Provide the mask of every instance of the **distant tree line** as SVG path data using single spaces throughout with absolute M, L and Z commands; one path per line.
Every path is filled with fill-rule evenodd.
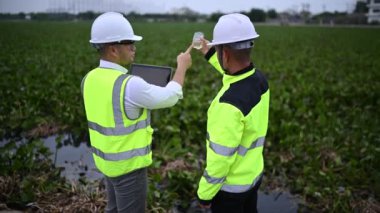
M 310 18 L 307 22 L 308 23 L 315 23 L 313 24 L 321 23 L 330 24 L 328 23 L 341 24 L 345 24 L 362 25 L 367 24 L 367 20 L 366 13 L 368 13 L 368 11 L 367 2 L 359 1 L 357 1 L 354 11 L 350 14 L 345 12 L 324 12 L 316 15 Z M 369 23 L 375 25 L 380 23 L 372 22 L 374 23 Z
M 282 24 L 294 23 L 317 24 L 367 24 L 367 19 L 365 15 L 368 11 L 366 2 L 357 1 L 355 9 L 351 14 L 343 12 L 325 12 L 312 16 L 309 11 L 290 11 L 278 13 L 275 9 L 269 9 L 267 12 L 261 9 L 253 8 L 248 11 L 241 11 L 240 13 L 247 15 L 253 23 L 270 21 L 279 22 Z M 170 21 L 187 22 L 217 22 L 219 18 L 224 14 L 220 12 L 216 12 L 209 15 L 199 14 L 199 13 L 188 8 L 184 7 L 185 8 L 179 8 L 175 13 L 156 13 L 140 14 L 136 12 L 132 12 L 125 14 L 127 18 L 133 21 L 162 22 Z M 36 13 L 0 14 L 0 20 L 19 20 L 23 19 L 34 20 L 93 20 L 100 14 L 92 11 L 87 11 L 76 14 L 64 13 Z
M 344 24 L 349 25 L 347 24 L 356 25 L 363 25 L 367 24 L 367 17 L 363 14 L 357 13 L 349 14 L 345 12 L 335 12 L 333 13 L 329 12 L 325 12 L 314 16 L 306 22 L 312 24 Z M 377 23 L 372 23 L 375 24 Z
M 205 15 L 190 11 L 184 14 L 168 13 L 163 14 L 155 13 L 141 14 L 134 12 L 125 15 L 132 20 L 147 21 L 187 21 L 191 22 L 202 21 L 207 21 L 216 22 L 223 13 L 216 12 L 210 15 Z M 16 14 L 4 13 L 0 14 L 0 20 L 20 20 L 22 19 L 39 20 L 92 20 L 96 18 L 100 13 L 90 11 L 73 14 L 63 12 L 59 13 L 49 13 L 45 12 L 37 13 L 20 13 Z M 278 15 L 276 11 L 272 9 L 267 12 L 263 10 L 254 8 L 247 12 L 240 12 L 250 17 L 251 21 L 258 22 L 265 22 L 267 18 L 274 19 L 272 18 L 277 18 Z
M 95 13 L 91 11 L 87 11 L 89 12 L 85 12 L 77 14 L 72 14 L 64 12 L 54 13 L 43 12 L 35 13 L 20 13 L 16 14 L 6 13 L 0 13 L 0 20 L 22 20 L 26 19 L 31 20 L 72 20 L 77 19 L 88 20 L 92 20 L 96 18 L 100 13 Z
M 247 12 L 243 11 L 239 12 L 246 15 L 254 22 L 265 22 L 268 18 L 270 19 L 274 19 L 278 17 L 278 13 L 273 9 L 268 10 L 268 12 L 263 11 L 265 10 L 254 8 L 251 9 L 251 10 Z M 217 22 L 220 16 L 224 15 L 223 13 L 217 12 L 216 13 L 212 13 L 209 17 L 209 21 L 216 22 Z

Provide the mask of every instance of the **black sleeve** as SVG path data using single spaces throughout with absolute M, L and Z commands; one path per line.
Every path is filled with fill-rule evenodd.
M 214 55 L 216 51 L 215 47 L 210 48 L 209 51 L 205 54 L 205 58 L 208 62 L 210 58 Z

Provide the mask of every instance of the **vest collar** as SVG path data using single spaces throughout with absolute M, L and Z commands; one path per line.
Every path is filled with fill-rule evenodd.
M 228 75 L 237 76 L 247 72 L 251 71 L 254 67 L 253 63 L 249 63 L 251 64 L 246 67 L 238 71 L 233 74 L 226 74 Z
M 118 64 L 108 61 L 101 59 L 99 64 L 99 68 L 113 69 L 116 70 L 120 71 L 124 73 L 128 73 L 128 70 L 122 66 Z
M 231 75 L 232 74 L 226 74 L 226 72 L 223 76 L 223 85 L 228 84 L 230 84 L 236 82 L 245 78 L 251 75 L 255 72 L 255 68 L 252 62 L 250 65 L 235 73 Z

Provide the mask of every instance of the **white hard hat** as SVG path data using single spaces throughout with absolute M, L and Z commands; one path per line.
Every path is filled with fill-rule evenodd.
M 214 28 L 213 34 L 213 38 L 212 42 L 207 45 L 212 46 L 222 44 L 227 44 L 239 42 L 244 41 L 250 41 L 260 36 L 256 32 L 254 26 L 248 17 L 242 14 L 237 13 L 234 13 L 222 16 L 221 16 L 218 21 Z
M 106 12 L 96 18 L 92 25 L 91 32 L 91 38 L 90 43 L 94 44 L 98 44 L 116 42 L 127 40 L 138 41 L 143 40 L 141 36 L 134 35 L 134 32 L 131 25 L 127 19 L 121 14 L 116 12 Z

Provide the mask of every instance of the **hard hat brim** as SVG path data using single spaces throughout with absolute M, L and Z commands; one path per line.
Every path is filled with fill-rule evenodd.
M 234 40 L 218 41 L 214 41 L 207 44 L 207 46 L 213 46 L 222 44 L 226 44 L 238 42 L 248 40 L 253 40 L 259 37 L 258 33 L 257 35 L 256 35 L 253 37 L 243 38 L 239 38 L 239 40 L 235 40 L 234 38 Z
M 102 40 L 91 40 L 88 42 L 95 44 L 101 44 L 117 42 L 126 40 L 135 41 L 140 41 L 144 38 L 142 36 L 134 35 L 132 37 L 128 37 L 116 39 Z
M 142 36 L 134 35 L 132 39 L 128 39 L 130 40 L 135 41 L 140 41 L 144 38 Z

